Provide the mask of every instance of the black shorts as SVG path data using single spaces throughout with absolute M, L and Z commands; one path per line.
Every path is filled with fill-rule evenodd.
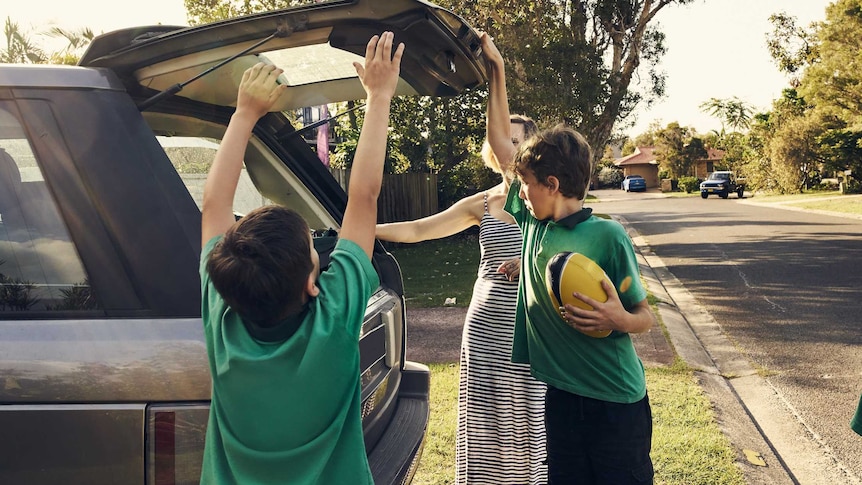
M 648 396 L 633 404 L 621 404 L 583 397 L 549 386 L 546 393 L 545 416 L 549 479 L 549 485 L 573 484 L 593 484 L 636 485 L 653 483 L 653 468 L 650 455 L 652 432 L 652 419 Z

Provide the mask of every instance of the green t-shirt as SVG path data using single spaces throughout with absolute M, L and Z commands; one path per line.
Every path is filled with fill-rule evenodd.
M 296 332 L 286 340 L 267 341 L 253 338 L 241 318 L 227 306 L 213 286 L 206 270 L 208 256 L 220 237 L 209 240 L 203 249 L 200 268 L 202 283 L 202 314 L 212 381 L 212 396 L 201 480 L 201 484 L 373 484 L 365 450 L 361 418 L 359 336 L 368 299 L 379 284 L 379 279 L 367 255 L 352 241 L 340 239 L 332 253 L 329 268 L 318 278 L 319 296 L 311 300 Z
M 860 401 L 858 405 L 854 416 L 851 421 L 850 425 L 852 430 L 856 432 L 857 434 L 862 435 L 862 396 L 860 396 Z
M 518 196 L 521 184 L 516 180 L 510 188 L 505 208 L 516 220 L 523 233 L 522 261 L 512 360 L 530 364 L 532 373 L 536 378 L 565 391 L 590 398 L 619 403 L 632 403 L 644 398 L 646 391 L 644 369 L 628 334 L 615 332 L 603 339 L 592 338 L 572 328 L 563 321 L 547 290 L 545 274 L 547 263 L 557 253 L 567 251 L 581 253 L 596 262 L 607 274 L 617 290 L 628 277 L 628 289 L 619 295 L 624 307 L 629 310 L 647 296 L 641 282 L 633 246 L 624 228 L 617 222 L 591 215 L 591 209 L 584 209 L 559 221 L 537 220 Z

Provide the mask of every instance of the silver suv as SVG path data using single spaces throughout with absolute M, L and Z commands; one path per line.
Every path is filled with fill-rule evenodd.
M 290 114 L 299 108 L 356 99 L 364 95 L 350 61 L 361 59 L 370 36 L 388 29 L 407 46 L 398 93 L 440 96 L 454 95 L 487 81 L 476 32 L 452 13 L 420 0 L 357 0 L 327 2 L 253 15 L 193 28 L 160 26 L 121 30 L 98 37 L 76 67 L 0 65 L 0 376 L 0 484 L 198 484 L 211 388 L 200 313 L 200 190 L 208 168 L 232 112 L 239 79 L 245 68 L 264 59 L 284 67 L 287 91 L 278 107 L 259 121 L 245 157 L 245 168 L 235 205 L 238 216 L 264 203 L 283 204 L 300 212 L 315 231 L 315 245 L 325 266 L 345 207 L 346 195 L 295 127 Z M 367 451 L 376 483 L 409 483 L 421 453 L 428 416 L 428 368 L 405 360 L 406 323 L 401 274 L 397 262 L 378 244 L 372 260 L 382 283 L 368 303 L 361 339 L 362 412 Z

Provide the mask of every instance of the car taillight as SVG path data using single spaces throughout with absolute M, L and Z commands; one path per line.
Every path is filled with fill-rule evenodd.
M 205 404 L 191 404 L 189 405 L 156 405 L 148 407 L 147 418 L 147 485 L 199 485 L 209 410 L 209 406 Z

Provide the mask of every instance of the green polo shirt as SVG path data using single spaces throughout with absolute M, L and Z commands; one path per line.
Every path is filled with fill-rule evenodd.
M 311 300 L 298 320 L 286 320 L 282 325 L 297 328 L 286 340 L 283 333 L 249 325 L 227 306 L 213 286 L 204 265 L 220 236 L 209 241 L 203 248 L 200 269 L 202 284 L 202 314 L 212 381 L 212 396 L 201 480 L 201 484 L 373 484 L 365 449 L 360 412 L 359 335 L 368 299 L 379 284 L 378 276 L 365 252 L 352 241 L 340 239 L 332 253 L 329 268 L 318 278 L 319 296 Z
M 646 391 L 644 369 L 628 334 L 615 332 L 603 339 L 592 338 L 570 327 L 559 317 L 559 310 L 548 293 L 545 275 L 547 263 L 557 253 L 567 251 L 580 253 L 590 258 L 603 268 L 618 290 L 627 277 L 630 283 L 620 297 L 624 307 L 629 310 L 646 297 L 646 292 L 642 285 L 632 243 L 624 228 L 617 222 L 591 215 L 591 209 L 586 208 L 559 221 L 537 220 L 519 197 L 520 183 L 516 180 L 510 188 L 505 208 L 516 220 L 523 233 L 522 262 L 514 337 L 512 362 L 530 363 L 532 373 L 536 378 L 565 391 L 590 398 L 619 403 L 632 403 L 644 398 Z
M 860 401 L 858 405 L 854 416 L 851 421 L 850 425 L 852 430 L 856 432 L 857 434 L 862 435 L 862 396 L 860 396 Z

